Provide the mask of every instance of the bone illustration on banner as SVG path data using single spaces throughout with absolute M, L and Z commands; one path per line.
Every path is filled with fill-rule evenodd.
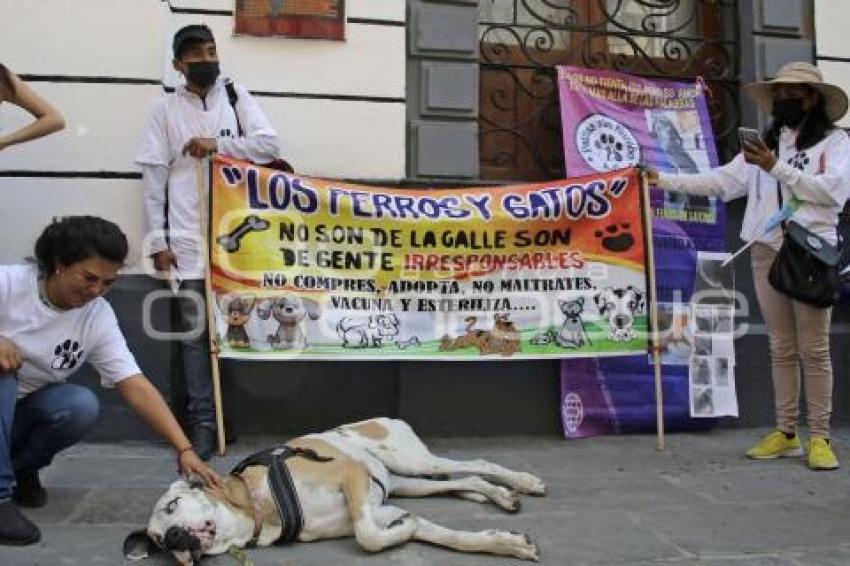
M 242 238 L 250 232 L 260 232 L 268 229 L 271 224 L 267 221 L 262 219 L 255 215 L 249 215 L 230 233 L 219 236 L 216 241 L 226 252 L 231 253 L 238 251 L 240 248 Z

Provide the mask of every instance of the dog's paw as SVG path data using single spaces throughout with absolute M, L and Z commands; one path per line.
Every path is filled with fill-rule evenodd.
M 483 504 L 489 502 L 489 498 L 482 494 L 477 492 L 471 491 L 459 491 L 455 492 L 451 492 L 456 496 L 465 500 Z
M 500 554 L 514 557 L 526 560 L 539 561 L 539 550 L 536 544 L 532 541 L 528 535 L 513 532 L 492 530 L 486 532 L 494 538 L 495 545 L 490 551 Z
M 478 489 L 479 493 L 486 495 L 492 502 L 503 510 L 509 513 L 518 513 L 521 507 L 521 500 L 518 492 L 512 489 L 500 486 L 487 481 L 482 478 L 476 476 L 472 478 L 472 481 L 479 482 Z
M 513 513 L 517 513 L 521 510 L 522 504 L 519 494 L 516 492 L 508 490 L 509 492 L 508 500 L 509 504 L 504 508 L 506 512 Z
M 609 251 L 619 253 L 625 252 L 632 248 L 635 243 L 635 239 L 630 229 L 631 227 L 629 223 L 622 223 L 618 224 L 613 224 L 606 226 L 604 230 L 596 230 L 595 237 L 600 240 L 602 247 Z
M 545 495 L 546 491 L 545 483 L 539 478 L 532 474 L 524 472 L 517 472 L 517 475 L 514 487 L 518 492 L 528 495 L 539 496 Z

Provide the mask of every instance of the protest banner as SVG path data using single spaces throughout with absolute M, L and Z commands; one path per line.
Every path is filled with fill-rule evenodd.
M 649 79 L 616 72 L 563 66 L 558 68 L 565 162 L 569 177 L 639 164 L 674 173 L 699 173 L 718 165 L 704 89 L 694 81 Z M 561 363 L 561 403 L 565 437 L 582 437 L 627 431 L 650 432 L 657 429 L 656 410 L 660 395 L 653 380 L 654 367 L 645 355 Z M 683 306 L 690 302 L 694 290 L 698 251 L 723 251 L 725 207 L 718 199 L 655 190 L 651 192 L 652 232 L 661 334 L 676 339 Z M 663 360 L 663 395 L 664 419 L 669 430 L 710 426 L 711 422 L 696 422 L 690 418 L 688 365 L 692 352 L 667 351 L 682 343 L 666 339 Z
M 560 66 L 558 72 L 566 170 L 569 177 L 641 164 L 672 173 L 698 173 L 719 165 L 703 87 L 692 81 L 677 81 L 643 78 L 617 72 Z M 725 209 L 721 201 L 714 198 L 654 190 L 650 194 L 654 217 L 676 222 L 693 241 L 696 249 L 722 251 L 723 244 L 721 227 L 725 217 Z
M 632 168 L 543 183 L 482 188 L 416 190 L 381 188 L 288 174 L 218 155 L 211 163 L 209 238 L 211 279 L 218 357 L 250 359 L 413 359 L 492 360 L 628 355 L 647 352 L 647 250 L 644 225 L 646 215 L 640 173 Z

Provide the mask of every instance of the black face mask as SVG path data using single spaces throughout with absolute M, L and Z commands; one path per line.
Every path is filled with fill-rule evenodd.
M 187 62 L 187 79 L 189 83 L 201 88 L 208 88 L 214 84 L 220 72 L 219 62 L 215 61 L 201 61 L 197 62 Z
M 798 127 L 807 113 L 803 108 L 803 98 L 789 98 L 787 99 L 774 100 L 772 112 L 776 124 L 780 126 L 785 126 L 792 129 Z

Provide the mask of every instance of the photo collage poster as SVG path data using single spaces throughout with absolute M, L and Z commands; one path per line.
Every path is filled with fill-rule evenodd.
M 723 262 L 730 257 L 727 253 L 699 252 L 697 259 L 694 299 L 688 307 L 689 319 L 686 326 L 690 331 L 683 333 L 692 341 L 689 355 L 683 356 L 686 349 L 680 342 L 671 349 L 678 355 L 677 363 L 685 357 L 688 368 L 690 409 L 691 416 L 697 418 L 729 416 L 738 417 L 738 408 L 735 385 L 735 365 L 734 344 L 736 303 L 734 293 L 735 286 L 733 264 L 723 266 Z

